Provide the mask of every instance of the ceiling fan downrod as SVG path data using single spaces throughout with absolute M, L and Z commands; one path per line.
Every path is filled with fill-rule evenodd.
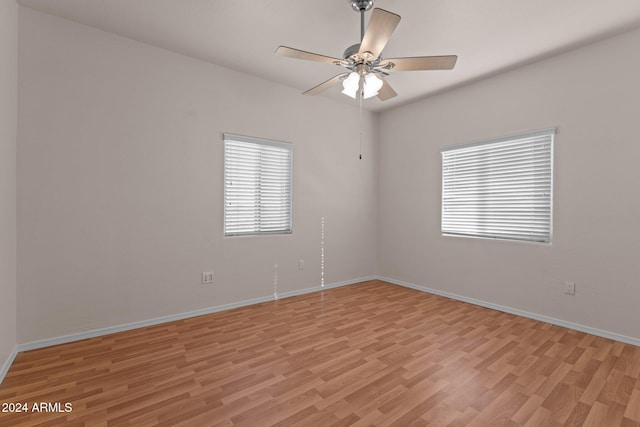
M 360 36 L 360 42 L 364 38 L 365 26 L 365 22 L 364 13 L 372 8 L 375 0 L 349 0 L 350 3 L 353 10 L 360 13 L 360 29 L 361 27 Z

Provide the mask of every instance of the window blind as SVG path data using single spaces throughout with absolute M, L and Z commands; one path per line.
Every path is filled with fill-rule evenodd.
M 293 145 L 289 143 L 261 139 L 224 133 L 224 232 L 225 236 L 268 234 L 283 234 L 292 232 L 292 161 Z
M 442 234 L 540 242 L 550 242 L 552 230 L 552 178 L 554 130 L 550 129 L 528 134 L 454 147 L 442 150 Z

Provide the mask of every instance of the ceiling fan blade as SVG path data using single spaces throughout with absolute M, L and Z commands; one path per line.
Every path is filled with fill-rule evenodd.
M 377 97 L 382 101 L 395 97 L 397 94 L 395 91 L 389 84 L 382 76 L 378 76 L 383 82 L 383 86 L 379 89 Z
M 401 18 L 400 16 L 382 9 L 375 8 L 372 14 L 360 46 L 359 52 L 360 56 L 366 57 L 365 53 L 371 53 L 369 59 L 377 59 L 386 45 Z
M 309 52 L 289 47 L 283 46 L 279 46 L 276 50 L 276 54 L 283 56 L 292 58 L 324 63 L 331 64 L 342 64 L 347 62 L 340 59 L 322 55 Z
M 392 63 L 395 65 L 388 71 L 404 71 L 427 70 L 448 70 L 453 69 L 457 60 L 457 55 L 449 55 L 447 56 L 431 56 L 415 57 L 393 58 L 385 58 L 380 65 L 383 69 L 388 63 Z
M 342 77 L 347 75 L 350 73 L 343 73 L 333 77 L 318 85 L 310 89 L 303 93 L 305 95 L 315 95 L 320 93 L 334 85 L 339 82 Z

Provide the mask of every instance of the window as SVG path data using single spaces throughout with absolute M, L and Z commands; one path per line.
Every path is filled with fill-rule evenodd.
M 292 170 L 293 144 L 260 139 L 224 133 L 224 236 L 271 234 L 286 234 L 292 232 Z
M 552 175 L 554 128 L 527 134 L 453 147 L 442 150 L 442 234 L 540 242 L 550 242 L 552 227 Z

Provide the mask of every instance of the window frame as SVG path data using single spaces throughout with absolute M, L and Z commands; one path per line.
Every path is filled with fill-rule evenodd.
M 224 237 L 289 235 L 293 233 L 293 167 L 294 147 L 292 143 L 229 133 L 223 133 L 223 233 Z M 235 144 L 237 150 L 239 145 L 257 148 L 259 158 L 266 152 L 275 153 L 274 148 L 286 150 L 287 154 L 283 158 L 288 157 L 288 165 L 277 172 L 286 175 L 288 191 L 284 210 L 288 212 L 283 217 L 284 221 L 283 227 L 271 230 L 266 230 L 262 213 L 264 200 L 259 196 L 253 200 L 260 205 L 256 208 L 258 217 L 252 230 L 233 230 L 229 220 L 232 216 L 229 212 L 229 186 L 228 181 L 231 164 L 230 158 L 231 154 L 228 149 Z M 265 176 L 260 170 L 254 172 L 260 176 L 256 179 L 261 183 Z M 263 161 L 259 161 L 258 168 L 266 166 Z M 269 164 L 272 168 L 275 163 Z M 234 223 L 238 226 L 239 222 Z
M 536 131 L 478 141 L 466 144 L 452 146 L 441 149 L 441 216 L 440 221 L 441 235 L 446 236 L 474 238 L 543 244 L 551 244 L 553 237 L 554 152 L 556 128 L 549 128 Z M 531 210 L 548 218 L 541 233 L 536 233 L 534 219 L 530 219 L 528 226 L 524 223 L 520 226 L 510 225 L 506 231 L 495 227 L 505 213 L 499 209 L 495 210 L 485 208 L 477 201 L 485 197 L 476 195 L 470 202 L 471 213 L 465 212 L 469 222 L 476 222 L 465 227 L 461 214 L 457 217 L 446 208 L 460 207 L 460 199 L 452 201 L 444 199 L 452 196 L 451 186 L 457 183 L 456 179 L 447 180 L 446 176 L 451 171 L 445 171 L 446 157 L 457 153 L 463 156 L 470 153 L 490 155 L 491 149 L 496 150 L 503 146 L 508 150 L 518 144 L 528 144 L 522 151 L 538 149 L 537 145 L 542 145 L 545 163 L 542 169 L 548 169 L 548 175 L 541 174 L 548 180 L 548 197 L 545 191 L 541 199 L 537 193 L 539 183 L 535 183 L 526 191 L 511 191 L 510 195 L 531 198 Z M 522 167 L 509 173 L 521 173 L 529 171 L 528 181 L 532 181 L 539 173 L 533 168 Z M 479 175 L 493 169 L 485 165 L 464 171 Z M 516 214 L 511 213 L 506 223 L 525 221 L 526 216 L 522 214 L 513 220 Z M 539 207 L 536 199 L 548 201 L 548 210 Z M 519 153 L 513 161 L 524 160 L 524 154 Z M 496 181 L 488 182 L 487 187 L 496 186 Z M 513 180 L 513 175 L 507 175 L 507 180 Z M 476 180 L 472 185 L 480 187 Z M 488 229 L 480 231 L 483 226 Z M 528 229 L 529 237 L 525 236 Z M 504 176 L 497 180 L 502 181 Z M 486 223 L 492 223 L 488 227 Z

